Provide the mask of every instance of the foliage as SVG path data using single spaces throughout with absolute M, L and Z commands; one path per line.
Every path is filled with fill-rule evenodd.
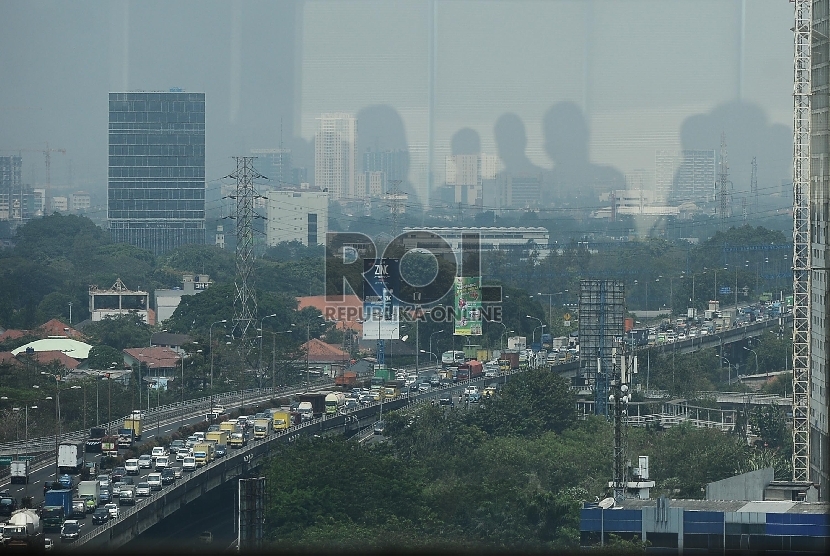
M 84 333 L 89 336 L 90 340 L 93 344 L 108 346 L 119 351 L 132 347 L 141 347 L 149 345 L 151 334 L 151 329 L 136 312 L 114 316 L 107 316 L 103 320 L 92 323 L 84 328 Z M 109 364 L 105 367 L 96 368 L 109 368 Z
M 123 364 L 124 356 L 121 351 L 108 345 L 103 344 L 94 346 L 90 349 L 89 356 L 86 363 L 89 369 L 102 370 L 106 370 L 111 369 L 114 362 L 116 364 L 116 368 L 120 368 Z

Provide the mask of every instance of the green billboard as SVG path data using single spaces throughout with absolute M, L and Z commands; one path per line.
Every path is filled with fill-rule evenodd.
M 454 313 L 455 319 L 454 334 L 461 336 L 482 336 L 481 285 L 480 277 L 455 277 L 455 302 Z

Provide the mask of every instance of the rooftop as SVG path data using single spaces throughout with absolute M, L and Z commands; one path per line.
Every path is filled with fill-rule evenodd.
M 59 351 L 75 359 L 84 359 L 88 358 L 89 352 L 93 346 L 83 342 L 62 336 L 60 337 L 51 337 L 30 342 L 12 351 L 15 356 L 25 352 L 30 348 L 35 352 Z

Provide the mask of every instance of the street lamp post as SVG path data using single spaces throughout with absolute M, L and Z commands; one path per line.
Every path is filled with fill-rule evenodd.
M 442 330 L 436 331 L 432 333 L 431 332 L 429 345 L 430 347 L 429 352 L 432 353 L 432 338 L 435 334 L 442 333 L 444 332 L 443 328 Z M 437 355 L 436 357 L 436 366 L 437 364 Z
M 728 368 L 728 384 L 731 384 L 731 369 L 732 365 L 730 361 L 725 357 L 721 355 L 717 355 L 715 356 L 727 362 Z M 736 369 L 736 377 L 737 375 L 737 367 Z
M 55 405 L 56 413 L 55 436 L 55 482 L 57 482 L 59 478 L 58 454 L 59 450 L 60 426 L 60 400 L 59 396 L 60 390 L 59 386 L 61 378 L 60 374 L 51 375 L 51 374 L 41 370 L 41 375 L 52 376 L 55 378 L 56 390 Z
M 84 431 L 87 431 L 86 420 L 86 390 L 85 386 L 72 385 L 71 389 L 81 389 L 83 392 L 83 427 Z
M 540 326 L 533 329 L 532 342 L 534 345 L 535 343 L 535 330 L 538 328 L 542 328 L 543 331 L 545 326 L 542 322 L 540 318 L 534 317 L 530 315 L 526 315 L 526 317 L 531 319 L 536 320 L 540 323 Z
M 757 352 L 754 350 L 743 345 L 743 349 L 749 351 L 753 353 L 755 357 L 756 367 L 756 374 L 759 374 L 760 370 L 759 369 Z
M 209 339 L 211 356 L 210 375 L 210 383 L 211 391 L 213 388 L 213 380 L 214 372 L 213 372 L 214 350 L 212 342 L 212 329 L 213 325 L 220 323 L 226 323 L 228 319 L 224 319 L 212 323 L 209 328 Z
M 432 356 L 436 358 L 436 365 L 437 363 L 437 356 L 432 352 L 421 349 L 421 350 L 418 351 L 422 353 L 427 353 Z
M 264 324 L 264 320 L 268 318 L 276 317 L 278 315 L 276 313 L 264 316 L 260 319 L 259 338 L 260 342 L 259 349 L 259 362 L 258 371 L 260 375 L 262 372 L 262 352 L 263 348 Z

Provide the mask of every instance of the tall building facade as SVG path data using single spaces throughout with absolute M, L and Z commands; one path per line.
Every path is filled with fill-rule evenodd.
M 325 235 L 328 229 L 328 207 L 329 193 L 320 191 L 296 190 L 267 191 L 267 210 L 266 241 L 268 246 L 275 246 L 283 242 L 297 241 L 307 246 L 321 245 L 325 244 Z
M 827 319 L 830 308 L 830 298 L 827 269 L 830 252 L 828 237 L 830 230 L 830 181 L 827 169 L 830 165 L 830 134 L 826 123 L 830 112 L 828 99 L 830 95 L 830 63 L 825 54 L 830 42 L 825 34 L 813 33 L 812 58 L 811 153 L 811 183 L 810 238 L 811 269 L 809 287 L 810 327 L 810 405 L 809 415 L 810 433 L 810 480 L 819 485 L 820 500 L 827 501 L 829 495 L 830 439 L 828 428 L 828 352 L 830 348 L 830 327 Z M 813 4 L 813 29 L 826 29 L 830 21 L 830 0 L 815 0 Z
M 13 228 L 35 216 L 35 201 L 31 187 L 22 183 L 22 156 L 1 156 L 0 161 L 0 221 L 9 221 Z
M 477 206 L 483 206 L 483 189 L 484 181 L 495 180 L 497 171 L 498 157 L 494 155 L 479 154 L 448 155 L 445 159 L 445 183 L 454 189 L 454 202 Z
M 395 150 L 379 151 L 368 150 L 363 153 L 363 170 L 366 172 L 383 172 L 389 181 L 405 181 L 407 177 L 409 162 L 409 152 L 403 148 Z
M 704 203 L 712 199 L 716 178 L 716 158 L 714 150 L 684 150 L 680 151 L 657 151 L 655 162 L 655 183 L 658 200 L 681 203 L 686 202 Z
M 355 196 L 355 185 L 358 158 L 357 147 L 357 120 L 353 115 L 344 113 L 324 113 L 317 120 L 317 131 L 315 139 L 315 184 L 319 189 L 328 191 L 332 200 L 348 199 Z
M 108 225 L 114 241 L 132 244 L 159 254 L 183 245 L 205 243 L 205 93 L 171 92 L 130 92 L 109 94 L 109 138 Z
M 278 149 L 252 149 L 251 154 L 257 158 L 254 163 L 254 165 L 258 172 L 267 178 L 269 186 L 275 188 L 288 187 L 292 186 L 299 187 L 299 182 L 294 182 L 291 161 L 292 150 L 280 148 Z

